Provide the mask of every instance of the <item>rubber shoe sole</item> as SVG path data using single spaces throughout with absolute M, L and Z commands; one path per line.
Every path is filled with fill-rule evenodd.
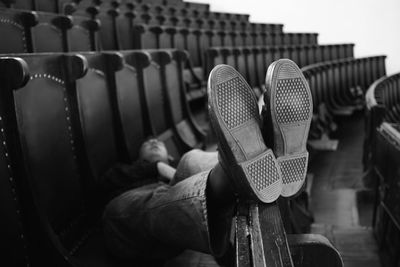
M 269 104 L 271 115 L 274 142 L 273 149 L 279 165 L 282 175 L 282 189 L 281 196 L 288 197 L 295 195 L 301 188 L 306 178 L 308 163 L 308 154 L 306 146 L 313 110 L 312 95 L 308 84 L 302 72 L 294 62 L 288 59 L 281 59 L 272 63 L 269 67 L 266 76 L 266 86 L 267 90 L 264 94 L 264 101 Z
M 236 189 L 240 197 L 253 200 L 258 200 L 265 203 L 270 203 L 274 201 L 279 197 L 282 187 L 281 175 L 278 164 L 272 150 L 266 147 L 261 134 L 258 107 L 254 93 L 243 77 L 234 69 L 227 65 L 218 65 L 210 72 L 208 83 L 208 101 L 211 125 L 217 137 L 220 157 L 222 161 L 221 164 L 230 177 L 232 177 Z

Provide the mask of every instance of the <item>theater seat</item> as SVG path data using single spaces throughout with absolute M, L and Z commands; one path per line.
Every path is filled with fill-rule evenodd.
M 67 34 L 68 46 L 68 51 L 72 52 L 77 51 L 95 51 L 99 50 L 100 46 L 100 42 L 98 32 L 101 26 L 99 20 L 93 20 L 85 17 L 75 16 L 71 19 L 73 19 L 73 23 L 72 27 L 68 30 Z
M 107 72 L 110 81 L 111 99 L 113 103 L 115 113 L 117 130 L 116 133 L 121 143 L 121 158 L 127 162 L 131 162 L 137 159 L 139 148 L 146 138 L 152 134 L 148 116 L 144 104 L 142 93 L 139 88 L 139 83 L 141 83 L 142 79 L 135 66 L 147 63 L 136 60 L 132 53 L 126 53 L 123 55 L 111 52 L 106 52 L 105 54 L 107 65 L 112 65 L 116 66 L 120 65 L 120 67 L 114 67 L 112 72 L 108 67 Z
M 34 27 L 37 23 L 37 15 L 33 12 L 21 12 L 16 10 L 1 8 L 0 11 L 0 32 L 1 36 L 7 36 L 8 42 L 0 42 L 0 53 L 25 53 L 33 51 L 32 43 L 32 39 L 30 34 L 30 28 Z
M 139 88 L 142 92 L 143 98 L 142 97 L 143 104 L 146 109 L 147 115 L 149 119 L 152 134 L 165 143 L 168 151 L 175 161 L 179 160 L 180 156 L 186 151 L 180 139 L 172 125 L 171 115 L 168 106 L 167 97 L 164 85 L 165 85 L 162 72 L 164 71 L 164 65 L 169 64 L 171 60 L 167 54 L 148 51 L 136 51 L 132 53 L 134 54 L 133 61 L 127 61 L 128 64 L 134 64 L 133 66 L 138 70 L 142 79 Z
M 168 97 L 169 107 L 169 112 L 171 113 L 172 121 L 172 125 L 175 129 L 177 134 L 182 141 L 185 151 L 196 148 L 204 148 L 205 146 L 204 139 L 205 141 L 205 134 L 195 122 L 190 111 L 186 98 L 186 91 L 183 79 L 183 72 L 188 56 L 186 51 L 171 50 L 167 52 L 172 61 L 168 64 L 164 65 L 164 69 L 163 74 L 165 82 L 165 89 Z

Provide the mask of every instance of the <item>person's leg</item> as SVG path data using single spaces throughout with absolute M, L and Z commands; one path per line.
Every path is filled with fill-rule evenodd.
M 197 149 L 193 149 L 183 155 L 177 167 L 175 176 L 169 185 L 173 185 L 189 177 L 201 172 L 211 170 L 212 175 L 209 176 L 207 191 L 210 203 L 214 203 L 210 206 L 217 206 L 221 203 L 230 202 L 234 191 L 231 182 L 223 170 L 218 160 L 218 152 L 208 152 Z
M 210 170 L 217 164 L 218 160 L 218 152 L 208 152 L 198 149 L 194 149 L 185 153 L 181 158 L 178 164 L 174 178 L 171 180 L 170 184 L 173 185 L 197 173 L 205 171 Z
M 167 259 L 186 249 L 190 249 L 212 254 L 220 257 L 228 248 L 231 223 L 235 201 L 234 193 L 229 185 L 230 181 L 218 164 L 212 170 L 199 173 L 171 186 L 160 183 L 129 191 L 112 200 L 106 207 L 103 218 L 106 240 L 111 251 L 120 258 L 127 259 Z

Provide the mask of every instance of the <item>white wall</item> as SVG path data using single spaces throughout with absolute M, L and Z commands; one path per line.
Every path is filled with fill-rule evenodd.
M 386 60 L 388 75 L 400 71 L 400 0 L 278 0 L 185 0 L 191 2 L 209 3 L 212 11 L 243 13 L 251 14 L 250 22 L 283 23 L 285 32 L 319 32 L 319 43 L 323 44 L 340 43 L 355 43 L 355 56 L 358 57 L 383 54 L 388 56 Z

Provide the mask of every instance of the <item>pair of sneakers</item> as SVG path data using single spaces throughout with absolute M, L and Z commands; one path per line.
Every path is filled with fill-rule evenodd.
M 220 163 L 232 180 L 239 197 L 269 203 L 275 201 L 280 195 L 287 197 L 293 196 L 301 189 L 306 177 L 308 161 L 308 153 L 306 149 L 306 145 L 312 114 L 312 96 L 307 82 L 298 66 L 293 61 L 286 59 L 281 59 L 274 62 L 269 66 L 266 76 L 266 90 L 264 98 L 263 130 L 255 94 L 244 78 L 233 68 L 227 65 L 218 65 L 210 73 L 208 83 L 208 104 L 211 124 L 218 140 Z

